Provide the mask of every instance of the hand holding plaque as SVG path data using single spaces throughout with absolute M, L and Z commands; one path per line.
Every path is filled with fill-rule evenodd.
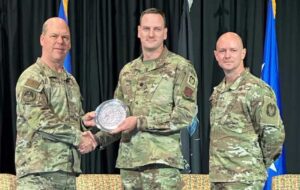
M 118 127 L 126 118 L 129 114 L 129 110 L 127 106 L 121 101 L 117 99 L 112 99 L 104 102 L 99 105 L 96 109 L 96 116 L 95 118 L 96 126 L 100 129 L 104 131 L 110 132 L 114 129 Z

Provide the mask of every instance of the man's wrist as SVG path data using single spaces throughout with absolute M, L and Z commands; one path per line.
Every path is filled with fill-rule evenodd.
M 135 127 L 139 130 L 137 131 L 145 131 L 146 127 L 146 118 L 143 116 L 137 116 L 137 127 Z

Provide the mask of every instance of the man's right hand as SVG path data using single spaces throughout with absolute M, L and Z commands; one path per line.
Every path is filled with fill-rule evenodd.
M 96 146 L 97 148 L 97 143 L 95 139 L 93 134 L 89 131 L 87 131 L 82 133 L 81 139 L 78 149 L 79 150 L 81 154 L 85 154 L 90 152 L 94 150 L 95 150 Z

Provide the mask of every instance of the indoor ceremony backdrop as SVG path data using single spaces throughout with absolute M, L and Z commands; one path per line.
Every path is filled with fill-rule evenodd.
M 155 7 L 162 9 L 166 14 L 168 30 L 168 38 L 165 45 L 172 51 L 178 52 L 182 46 L 179 36 L 180 26 L 184 6 L 184 0 L 70 0 L 68 14 L 72 43 L 71 55 L 72 61 L 72 73 L 80 85 L 83 98 L 83 106 L 86 111 L 94 110 L 100 103 L 113 97 L 113 93 L 117 83 L 120 70 L 126 63 L 140 55 L 140 44 L 137 35 L 137 28 L 140 13 L 146 8 Z M 260 77 L 263 55 L 267 4 L 267 0 L 194 0 L 189 13 L 192 31 L 188 33 L 192 48 L 193 62 L 199 78 L 198 94 L 199 120 L 199 127 L 193 135 L 184 137 L 184 148 L 191 166 L 191 173 L 208 173 L 209 123 L 209 97 L 213 89 L 221 80 L 224 75 L 217 65 L 213 52 L 218 35 L 226 31 L 233 31 L 239 33 L 243 39 L 247 52 L 245 63 L 256 76 Z M 0 161 L 0 172 L 15 173 L 14 158 L 14 149 L 16 134 L 16 115 L 15 86 L 18 78 L 22 71 L 33 63 L 41 53 L 39 38 L 43 22 L 50 17 L 57 16 L 60 0 L 0 0 Z M 300 62 L 298 58 L 300 47 L 300 0 L 277 0 L 277 36 L 279 56 L 279 64 L 283 119 L 287 138 L 285 142 L 287 173 L 300 173 L 300 139 L 300 119 L 299 115 L 300 103 L 300 84 Z M 82 167 L 84 173 L 116 173 L 120 172 L 115 168 L 118 146 L 118 141 L 103 150 L 99 150 L 83 156 Z

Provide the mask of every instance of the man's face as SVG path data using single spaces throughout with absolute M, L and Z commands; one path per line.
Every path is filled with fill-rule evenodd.
M 167 37 L 167 28 L 165 28 L 165 26 L 164 21 L 162 16 L 158 14 L 146 14 L 142 17 L 140 25 L 138 27 L 138 36 L 140 39 L 142 48 L 145 50 L 149 51 L 153 51 L 163 46 L 163 42 Z
M 40 38 L 40 42 L 42 47 L 42 52 L 43 56 L 47 58 L 49 61 L 57 63 L 63 63 L 65 57 L 67 53 L 70 49 L 71 48 L 70 35 L 69 29 L 65 23 L 61 21 L 57 21 L 59 22 L 51 22 L 48 24 L 46 32 L 42 34 Z
M 242 43 L 238 37 L 230 35 L 225 35 L 220 38 L 217 43 L 216 50 L 214 51 L 215 57 L 218 62 L 219 66 L 226 72 L 233 72 L 238 70 L 244 67 L 243 62 L 244 59 L 246 54 L 246 49 L 244 49 Z

